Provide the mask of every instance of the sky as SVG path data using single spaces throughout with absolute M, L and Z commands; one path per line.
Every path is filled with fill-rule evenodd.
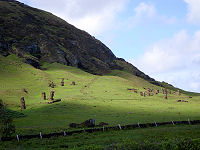
M 122 58 L 131 63 L 140 70 L 159 81 L 164 81 L 182 89 L 196 92 L 200 92 L 200 0 L 21 0 L 19 1 L 31 6 L 48 11 L 60 17 L 78 28 L 86 31 L 100 40 L 109 47 L 116 56 Z

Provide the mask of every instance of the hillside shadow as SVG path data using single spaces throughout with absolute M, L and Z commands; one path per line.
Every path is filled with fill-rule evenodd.
M 69 123 L 80 123 L 91 118 L 96 120 L 96 124 L 102 122 L 106 122 L 111 126 L 121 124 L 121 125 L 134 124 L 140 122 L 140 123 L 163 122 L 174 120 L 172 121 L 178 121 L 187 120 L 188 118 L 193 119 L 200 119 L 198 114 L 191 113 L 180 111 L 176 111 L 176 107 L 169 107 L 162 111 L 156 111 L 156 109 L 149 109 L 146 106 L 132 109 L 125 109 L 113 107 L 111 102 L 104 100 L 106 101 L 101 103 L 107 103 L 105 106 L 93 103 L 87 104 L 81 104 L 75 101 L 64 102 L 51 104 L 35 109 L 28 109 L 24 111 L 25 117 L 15 119 L 16 127 L 22 131 L 24 130 L 28 130 L 32 132 L 40 130 L 44 132 L 48 132 L 55 131 L 62 129 L 69 129 Z M 149 106 L 150 108 L 154 106 Z

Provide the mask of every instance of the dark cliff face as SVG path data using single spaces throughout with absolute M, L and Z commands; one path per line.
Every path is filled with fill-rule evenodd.
M 1 51 L 7 51 L 4 49 L 9 49 L 9 53 L 19 53 L 18 55 L 30 54 L 38 59 L 38 61 L 56 62 L 81 68 L 92 73 L 96 73 L 99 69 L 99 73 L 104 71 L 109 70 L 109 64 L 116 58 L 112 51 L 102 43 L 87 33 L 74 27 L 63 20 L 57 17 L 50 13 L 40 10 L 32 8 L 16 1 L 10 0 L 0 0 L 0 36 L 1 47 Z
M 132 73 L 149 81 L 155 81 L 153 79 L 143 73 L 133 66 L 122 59 L 117 59 L 116 57 L 108 47 L 94 37 L 90 35 L 86 32 L 78 29 L 59 18 L 50 13 L 24 5 L 24 4 L 14 0 L 0 0 L 0 54 L 6 56 L 13 53 L 20 57 L 24 58 L 24 62 L 31 64 L 35 67 L 39 68 L 40 62 L 47 62 L 51 63 L 56 62 L 66 65 L 77 67 L 91 73 L 96 74 L 104 74 L 108 72 L 112 69 L 126 70 Z

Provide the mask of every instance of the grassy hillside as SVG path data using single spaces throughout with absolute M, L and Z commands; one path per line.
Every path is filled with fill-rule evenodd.
M 142 129 L 123 131 L 119 131 L 99 132 L 90 134 L 86 133 L 78 134 L 74 134 L 73 136 L 61 137 L 56 137 L 48 139 L 44 139 L 40 140 L 39 138 L 28 140 L 22 140 L 19 142 L 13 141 L 0 144 L 0 148 L 5 149 L 5 148 L 10 149 L 50 149 L 54 150 L 56 149 L 61 150 L 59 149 L 82 150 L 114 150 L 118 149 L 123 150 L 130 150 L 134 149 L 141 150 L 161 150 L 159 149 L 168 150 L 186 150 L 190 149 L 194 150 L 199 149 L 200 139 L 199 140 L 200 129 L 199 125 L 193 126 L 188 125 L 186 126 L 174 126 L 170 125 L 172 126 L 150 128 L 148 129 Z
M 184 94 L 180 96 L 176 95 L 168 95 L 168 100 L 164 99 L 161 93 L 157 95 L 143 97 L 127 89 L 128 88 L 135 88 L 139 91 L 144 91 L 144 87 L 148 88 L 158 89 L 162 88 L 151 84 L 143 79 L 125 72 L 116 70 L 106 76 L 93 75 L 73 67 L 66 66 L 56 63 L 51 64 L 45 63 L 42 65 L 43 70 L 36 69 L 29 65 L 22 63 L 20 58 L 17 58 L 14 54 L 7 57 L 0 56 L 0 84 L 0 97 L 8 106 L 11 111 L 10 114 L 14 116 L 14 122 L 17 129 L 17 133 L 24 134 L 37 133 L 41 131 L 45 132 L 60 131 L 67 128 L 70 122 L 80 123 L 90 118 L 94 118 L 97 123 L 102 122 L 106 122 L 110 125 L 122 124 L 130 124 L 139 122 L 143 123 L 147 122 L 176 120 L 199 119 L 200 114 L 199 109 L 200 101 L 200 97 L 196 96 L 189 100 Z M 63 102 L 52 104 L 47 104 L 48 100 L 45 101 L 41 99 L 41 93 L 46 92 L 48 97 L 51 90 L 55 90 L 55 98 L 61 98 Z M 25 98 L 27 109 L 21 112 L 20 107 L 20 99 L 23 95 Z M 48 87 L 49 81 L 53 81 L 57 86 L 53 89 Z M 179 103 L 175 101 L 179 99 L 188 100 L 188 103 Z M 60 86 L 61 77 L 65 79 L 65 87 Z M 72 81 L 76 82 L 75 86 L 71 85 Z M 27 91 L 27 94 L 22 90 L 24 87 Z

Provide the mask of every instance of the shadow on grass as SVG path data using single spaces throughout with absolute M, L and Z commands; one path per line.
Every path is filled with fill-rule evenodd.
M 15 111 L 8 109 L 6 109 L 6 115 L 10 118 L 14 118 L 12 119 L 19 118 L 25 117 L 25 115 L 21 112 Z
M 90 103 L 84 103 L 84 100 L 80 102 L 81 101 L 72 101 L 50 104 L 45 105 L 39 108 L 29 109 L 23 111 L 25 117 L 22 118 L 20 117 L 15 120 L 17 130 L 21 133 L 26 134 L 26 132 L 30 133 L 38 133 L 42 131 L 47 133 L 61 131 L 65 129 L 70 130 L 69 125 L 71 123 L 76 123 L 80 124 L 82 122 L 91 118 L 95 120 L 96 125 L 101 122 L 105 122 L 109 124 L 109 126 L 114 126 L 119 124 L 123 125 L 128 124 L 135 124 L 139 122 L 142 123 L 156 122 L 177 121 L 186 120 L 189 118 L 192 120 L 199 120 L 198 114 L 189 116 L 187 113 L 177 112 L 176 109 L 172 109 L 170 108 L 161 112 L 157 111 L 156 112 L 156 108 L 150 109 L 141 106 L 137 106 L 137 108 L 133 108 L 133 110 L 123 109 L 119 107 L 112 107 L 113 104 L 108 101 L 101 102 L 101 106 L 97 101 L 90 100 Z M 17 115 L 20 116 L 20 114 Z

